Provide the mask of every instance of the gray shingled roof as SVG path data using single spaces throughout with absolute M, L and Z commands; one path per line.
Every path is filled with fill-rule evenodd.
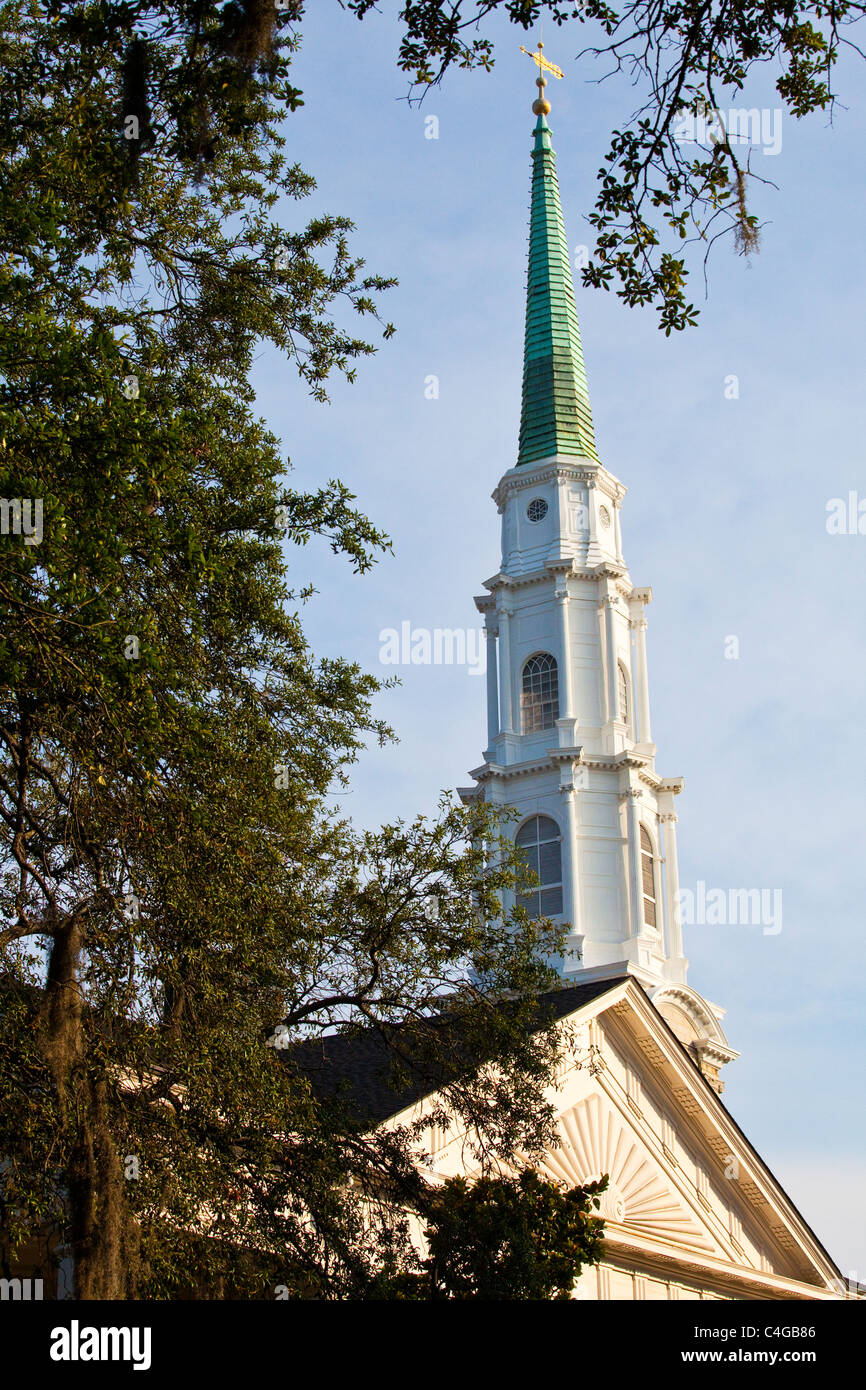
M 284 1055 L 286 1062 L 309 1081 L 317 1098 L 324 1101 L 342 1097 L 361 1123 L 376 1125 L 440 1088 L 442 1083 L 420 1068 L 408 1067 L 410 1075 L 396 1082 L 393 1076 L 394 1052 L 377 1031 L 365 1030 L 326 1035 L 294 1047 Z M 538 1021 L 533 1030 L 542 1028 L 572 1013 L 618 986 L 630 977 L 625 976 L 559 988 L 540 996 Z

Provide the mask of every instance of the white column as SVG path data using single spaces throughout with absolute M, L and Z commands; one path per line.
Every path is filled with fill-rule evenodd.
M 571 936 L 575 939 L 574 946 L 582 949 L 583 937 L 581 926 L 580 893 L 575 797 L 575 789 L 573 784 L 561 786 L 561 790 L 565 804 L 564 826 L 567 849 L 566 859 L 568 875 L 570 911 L 566 902 L 563 907 L 570 917 L 572 928 Z M 566 972 L 580 969 L 581 963 L 576 957 L 570 959 L 566 956 L 564 968 Z
M 616 647 L 614 623 L 614 614 L 617 601 L 615 595 L 607 594 L 603 600 L 605 619 L 605 637 L 607 664 L 608 714 L 609 720 L 617 719 L 620 715 L 617 707 L 618 691 L 618 666 L 616 654 Z
M 513 674 L 511 668 L 510 635 L 510 621 L 514 611 L 502 601 L 497 606 L 499 630 L 499 697 L 501 724 L 501 731 L 506 734 L 515 732 L 513 724 Z
M 640 618 L 631 623 L 636 635 L 637 689 L 639 716 L 639 739 L 642 744 L 652 743 L 650 722 L 649 693 L 646 648 L 646 638 L 647 622 L 645 618 Z
M 487 663 L 487 703 L 488 725 L 488 747 L 492 748 L 499 732 L 499 711 L 497 669 L 497 628 L 488 623 L 485 633 L 486 639 Z
M 642 882 L 640 840 L 639 804 L 641 793 L 639 788 L 630 788 L 627 793 L 628 801 L 628 816 L 629 862 L 631 874 L 633 909 L 633 933 L 636 937 L 643 931 L 644 923 L 643 889 Z
M 553 492 L 553 514 L 554 536 L 553 541 L 547 556 L 548 563 L 553 563 L 568 558 L 568 552 L 566 543 L 567 523 L 568 518 L 567 503 L 564 493 L 566 485 L 566 479 L 557 472 Z
M 596 494 L 596 481 L 594 477 L 586 478 L 587 500 L 588 537 L 587 550 L 587 564 L 597 563 L 602 557 L 598 544 L 598 519 L 597 514 L 598 508 Z
M 678 818 L 674 812 L 668 812 L 660 816 L 663 826 L 665 853 L 666 891 L 668 912 L 668 955 L 672 959 L 682 958 L 684 953 L 681 917 L 679 899 L 678 863 L 675 826 Z
M 597 607 L 598 619 L 599 657 L 602 669 L 602 685 L 603 689 L 602 708 L 602 723 L 606 724 L 611 718 L 611 711 L 609 707 L 609 684 L 606 673 L 607 661 L 606 651 L 607 645 L 606 633 L 607 619 L 604 596 L 599 598 Z
M 560 586 L 556 587 L 555 594 L 559 611 L 559 625 L 561 658 L 560 667 L 561 676 L 560 687 L 562 694 L 562 706 L 560 710 L 560 718 L 574 718 L 573 684 L 569 616 L 569 599 L 566 578 L 563 576 Z
M 617 559 L 621 562 L 623 561 L 621 527 L 621 499 L 615 499 L 613 504 L 614 510 L 614 519 L 616 550 Z

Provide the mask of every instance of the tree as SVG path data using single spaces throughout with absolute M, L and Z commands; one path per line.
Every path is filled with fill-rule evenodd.
M 397 1297 L 500 1300 L 538 1300 L 569 1299 L 584 1266 L 597 1264 L 601 1256 L 604 1224 L 598 1215 L 600 1194 L 607 1188 L 607 1178 L 569 1189 L 543 1178 L 529 1167 L 514 1176 L 483 1176 L 473 1183 L 460 1176 L 448 1180 L 430 1197 L 425 1234 L 428 1250 L 422 1273 L 394 1280 L 393 1291 Z
M 280 197 L 290 210 L 313 181 L 283 159 L 277 121 L 301 99 L 289 81 L 293 13 L 260 2 L 10 0 L 0 7 L 0 50 L 7 96 L 0 119 L 0 491 L 5 499 L 0 554 L 0 1012 L 0 1259 L 6 1267 L 30 1241 L 46 1241 L 45 1266 L 71 1254 L 78 1297 L 170 1296 L 190 1290 L 272 1296 L 276 1281 L 298 1296 L 366 1297 L 383 1268 L 412 1258 L 403 1212 L 420 1199 L 416 1129 L 371 1129 L 342 1096 L 318 1098 L 274 1037 L 296 1043 L 334 1029 L 375 1028 L 399 1076 L 419 1076 L 469 1128 L 481 1167 L 548 1141 L 552 1115 L 542 1096 L 561 1043 L 534 1023 L 533 996 L 548 985 L 561 932 L 500 912 L 501 893 L 520 868 L 488 812 L 444 805 L 440 817 L 361 836 L 328 812 L 325 795 L 367 739 L 390 735 L 370 709 L 377 683 L 348 662 L 315 660 L 298 615 L 306 590 L 290 584 L 283 550 L 322 537 L 362 573 L 387 543 L 337 480 L 308 495 L 287 488 L 278 443 L 254 413 L 249 368 L 259 341 L 275 343 L 319 399 L 332 372 L 349 375 L 374 346 L 341 327 L 342 305 L 374 322 L 386 278 L 363 275 L 344 217 L 322 217 L 299 229 L 274 220 Z M 436 1023 L 447 995 L 450 1030 Z
M 617 294 L 629 306 L 654 305 L 665 334 L 695 324 L 697 312 L 686 300 L 688 274 L 683 257 L 672 250 L 694 241 L 704 247 L 704 264 L 717 238 L 731 233 L 742 255 L 757 251 L 760 227 L 747 199 L 750 178 L 763 183 L 740 144 L 741 121 L 734 130 L 726 111 L 769 64 L 777 73 L 775 88 L 786 111 L 793 119 L 834 108 L 833 69 L 843 48 L 863 53 L 847 30 L 864 16 L 866 6 L 853 0 L 674 0 L 663 7 L 645 0 L 479 0 L 413 0 L 398 9 L 404 31 L 398 60 L 419 91 L 440 82 L 451 67 L 489 69 L 493 63 L 493 43 L 482 27 L 498 10 L 525 32 L 549 15 L 566 53 L 569 39 L 603 66 L 602 78 L 624 73 L 638 93 L 638 107 L 613 134 L 598 174 L 599 190 L 589 221 L 596 233 L 595 257 L 582 270 L 584 284 L 608 290 L 618 282 Z M 360 19 L 379 7 L 378 0 L 345 0 Z M 750 110 L 740 111 L 748 128 Z

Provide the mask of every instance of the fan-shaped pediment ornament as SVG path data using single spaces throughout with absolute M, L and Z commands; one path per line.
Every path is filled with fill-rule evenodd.
M 699 1250 L 715 1250 L 716 1243 L 695 1217 L 635 1134 L 614 1109 L 595 1095 L 561 1115 L 558 1124 L 559 1146 L 547 1152 L 540 1166 L 549 1176 L 574 1186 L 608 1174 L 610 1179 L 609 1195 L 600 1213 L 606 1219 L 668 1241 L 677 1241 Z

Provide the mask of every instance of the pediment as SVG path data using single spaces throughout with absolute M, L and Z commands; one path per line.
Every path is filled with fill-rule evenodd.
M 555 1108 L 555 1143 L 542 1155 L 517 1153 L 515 1169 L 532 1165 L 570 1189 L 607 1174 L 610 1182 L 599 1213 L 605 1222 L 605 1244 L 610 1258 L 626 1269 L 666 1269 L 686 1285 L 730 1289 L 729 1297 L 837 1297 L 842 1275 L 701 1072 L 692 1057 L 636 980 L 619 978 L 572 1009 L 561 1009 L 555 1026 L 563 1031 L 563 1056 L 547 1097 Z M 479 1171 L 467 1156 L 464 1131 L 431 1127 L 425 1166 L 441 1180 Z M 393 1118 L 416 1124 L 432 1101 L 427 1096 Z
M 558 1146 L 547 1151 L 540 1166 L 547 1175 L 572 1187 L 608 1173 L 610 1181 L 601 1212 L 607 1223 L 619 1231 L 686 1248 L 698 1253 L 730 1258 L 730 1252 L 646 1144 L 629 1121 L 604 1097 L 595 1093 L 562 1113 L 557 1121 Z
M 571 1066 L 565 1068 L 556 1092 L 558 1144 L 546 1153 L 543 1166 L 549 1175 L 573 1186 L 608 1172 L 611 1185 L 601 1210 L 609 1244 L 642 1250 L 661 1262 L 683 1260 L 733 1272 L 756 1287 L 769 1279 L 811 1285 L 825 1295 L 837 1287 L 839 1271 L 677 1038 L 638 985 L 632 980 L 562 1019 L 570 1038 Z

